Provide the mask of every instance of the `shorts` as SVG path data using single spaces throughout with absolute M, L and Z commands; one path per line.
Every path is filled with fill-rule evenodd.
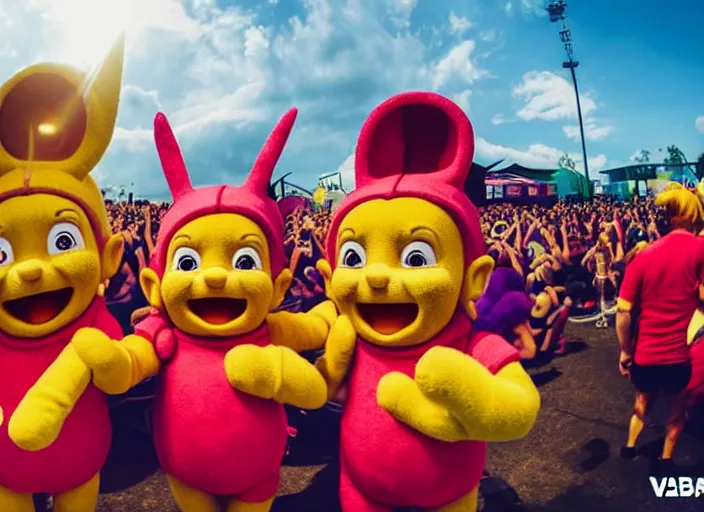
M 692 366 L 690 362 L 685 363 L 662 365 L 652 365 L 640 366 L 633 363 L 630 368 L 630 380 L 636 390 L 642 393 L 651 394 L 656 393 L 660 391 L 667 395 L 676 395 L 682 393 L 687 387 L 692 376 Z

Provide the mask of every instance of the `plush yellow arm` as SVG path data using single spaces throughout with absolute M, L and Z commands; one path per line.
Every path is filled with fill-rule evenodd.
M 85 328 L 79 330 L 74 336 L 71 343 L 79 356 L 92 372 L 94 384 L 106 394 L 120 394 L 124 393 L 145 379 L 158 373 L 160 366 L 160 362 L 152 344 L 147 340 L 137 335 L 129 335 L 120 342 L 111 339 L 100 330 L 92 328 Z
M 235 347 L 225 355 L 225 371 L 229 382 L 235 389 L 255 396 L 306 409 L 317 409 L 323 406 L 327 400 L 327 387 L 323 378 L 313 365 L 289 348 L 271 345 L 264 347 L 248 344 Z
M 328 397 L 331 398 L 338 392 L 344 381 L 352 364 L 357 337 L 356 332 L 349 318 L 345 315 L 340 315 L 332 326 L 329 333 L 325 346 L 325 353 L 316 362 L 316 367 L 327 383 Z
M 468 439 L 496 442 L 520 439 L 529 433 L 535 422 L 540 406 L 540 396 L 530 377 L 518 362 L 511 363 L 494 375 L 485 367 L 469 356 L 445 347 L 435 347 L 422 357 L 416 368 L 415 380 L 422 393 L 431 400 L 445 406 L 450 414 L 464 427 Z
M 453 416 L 445 406 L 428 398 L 419 388 L 417 384 L 411 377 L 399 372 L 392 372 L 385 375 L 379 382 L 377 389 L 377 404 L 399 421 L 432 438 L 448 442 L 453 442 L 467 439 L 468 435 L 463 425 Z
M 332 301 L 326 301 L 304 313 L 294 313 L 283 311 L 269 314 L 266 320 L 269 330 L 271 343 L 278 346 L 285 346 L 297 352 L 320 349 L 324 346 L 330 327 L 337 318 L 337 311 Z
M 58 437 L 66 419 L 90 382 L 91 376 L 90 370 L 79 356 L 73 346 L 69 344 L 29 390 L 17 407 L 9 420 L 8 427 L 9 436 L 18 447 L 30 451 L 38 451 L 51 445 Z

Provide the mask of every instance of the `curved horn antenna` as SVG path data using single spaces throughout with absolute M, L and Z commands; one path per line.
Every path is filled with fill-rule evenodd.
M 276 165 L 283 151 L 297 116 L 297 108 L 292 108 L 281 118 L 269 136 L 256 159 L 251 171 L 243 185 L 255 193 L 263 197 L 268 197 L 269 184 Z
M 154 137 L 157 150 L 163 171 L 165 177 L 174 201 L 176 201 L 187 193 L 193 190 L 187 168 L 177 141 L 170 125 L 166 117 L 162 112 L 156 114 L 154 121 Z

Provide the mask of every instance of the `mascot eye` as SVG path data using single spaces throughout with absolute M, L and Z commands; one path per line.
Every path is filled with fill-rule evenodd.
M 261 258 L 258 252 L 253 247 L 246 247 L 238 250 L 234 255 L 232 261 L 233 269 L 242 270 L 262 270 L 263 267 Z
M 0 237 L 0 266 L 4 266 L 10 264 L 14 261 L 14 256 L 12 246 L 10 242 L 6 238 Z
M 340 255 L 339 266 L 349 268 L 363 268 L 366 264 L 366 254 L 364 248 L 359 243 L 352 241 L 347 241 L 342 246 L 339 253 Z
M 172 269 L 185 272 L 189 272 L 197 270 L 200 266 L 201 262 L 200 254 L 194 249 L 187 247 L 180 247 L 175 252 L 173 258 L 173 265 Z
M 47 245 L 47 250 L 50 255 L 54 255 L 64 253 L 72 250 L 83 249 L 85 246 L 83 238 L 79 228 L 75 224 L 69 223 L 59 223 L 52 227 L 48 236 Z
M 401 256 L 401 262 L 404 267 L 412 268 L 416 268 L 436 265 L 437 261 L 436 256 L 432 248 L 427 242 L 415 241 L 405 247 Z

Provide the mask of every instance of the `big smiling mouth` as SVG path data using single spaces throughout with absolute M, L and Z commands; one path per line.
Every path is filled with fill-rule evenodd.
M 13 317 L 27 324 L 36 325 L 47 323 L 55 318 L 68 306 L 73 294 L 73 289 L 69 287 L 53 291 L 36 294 L 8 301 L 3 304 L 4 309 Z
M 383 335 L 390 335 L 398 332 L 412 324 L 418 316 L 419 309 L 417 304 L 413 303 L 377 303 L 369 304 L 361 303 L 356 306 L 362 319 L 375 331 Z
M 211 298 L 193 299 L 188 301 L 188 307 L 194 314 L 207 323 L 213 325 L 223 325 L 235 320 L 244 314 L 247 307 L 247 301 L 244 299 L 238 299 L 223 297 L 221 298 Z

